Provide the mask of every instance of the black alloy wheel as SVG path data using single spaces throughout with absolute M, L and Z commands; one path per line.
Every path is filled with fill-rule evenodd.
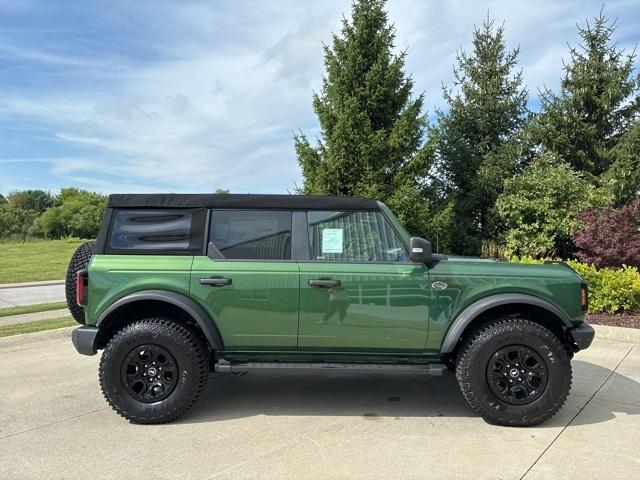
M 547 367 L 543 359 L 535 350 L 523 345 L 512 345 L 500 349 L 491 356 L 487 366 L 486 373 L 489 386 L 495 395 L 503 401 L 512 405 L 525 405 L 533 402 L 541 396 L 548 384 L 548 372 Z
M 126 357 L 122 365 L 121 378 L 126 391 L 136 400 L 149 403 L 163 400 L 169 396 L 174 390 L 178 380 L 179 371 L 178 366 L 173 356 L 164 348 L 158 345 L 150 344 L 144 344 L 133 349 Z

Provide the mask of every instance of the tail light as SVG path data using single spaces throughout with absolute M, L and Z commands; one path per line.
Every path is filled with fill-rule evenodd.
M 80 270 L 76 272 L 76 301 L 79 306 L 86 306 L 87 296 L 86 297 L 87 290 L 88 278 L 88 274 L 87 270 Z
M 586 283 L 582 283 L 581 288 L 581 306 L 583 311 L 587 311 L 588 309 L 588 287 Z

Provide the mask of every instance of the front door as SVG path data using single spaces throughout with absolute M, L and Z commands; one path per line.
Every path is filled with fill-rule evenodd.
M 311 211 L 307 215 L 311 260 L 299 262 L 300 274 L 300 321 L 298 343 L 299 349 L 314 349 L 340 351 L 423 351 L 426 347 L 429 305 L 428 273 L 425 265 L 409 262 L 405 245 L 380 211 L 339 212 Z
M 210 217 L 208 256 L 196 256 L 192 265 L 191 282 L 191 295 L 208 309 L 218 328 L 226 350 L 244 350 L 295 349 L 297 344 L 299 301 L 299 271 L 297 263 L 291 259 L 291 225 L 292 213 L 288 211 L 256 210 L 213 210 Z

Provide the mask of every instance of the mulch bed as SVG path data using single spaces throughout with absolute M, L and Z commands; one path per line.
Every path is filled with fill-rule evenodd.
M 636 328 L 640 329 L 640 315 L 616 314 L 588 314 L 587 318 L 587 322 L 593 324 L 613 326 L 629 328 Z

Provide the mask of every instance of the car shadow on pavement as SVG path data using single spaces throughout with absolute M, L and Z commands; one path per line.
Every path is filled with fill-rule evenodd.
M 461 394 L 454 375 L 448 374 L 442 377 L 429 377 L 413 374 L 387 375 L 382 374 L 296 373 L 277 373 L 211 374 L 205 392 L 191 411 L 176 423 L 191 423 L 212 422 L 263 415 L 278 416 L 358 416 L 371 420 L 382 417 L 479 417 L 469 407 Z M 584 361 L 574 361 L 574 391 L 581 407 L 612 373 L 609 369 Z M 638 414 L 640 407 L 609 400 L 606 408 L 600 408 L 586 418 L 577 417 L 572 424 L 599 423 L 614 419 L 617 413 Z M 640 383 L 614 372 L 607 384 L 615 385 L 617 391 L 635 395 L 635 404 L 640 396 Z M 608 399 L 606 388 L 601 388 L 596 398 Z M 552 420 L 541 425 L 550 427 L 558 426 L 558 421 Z

